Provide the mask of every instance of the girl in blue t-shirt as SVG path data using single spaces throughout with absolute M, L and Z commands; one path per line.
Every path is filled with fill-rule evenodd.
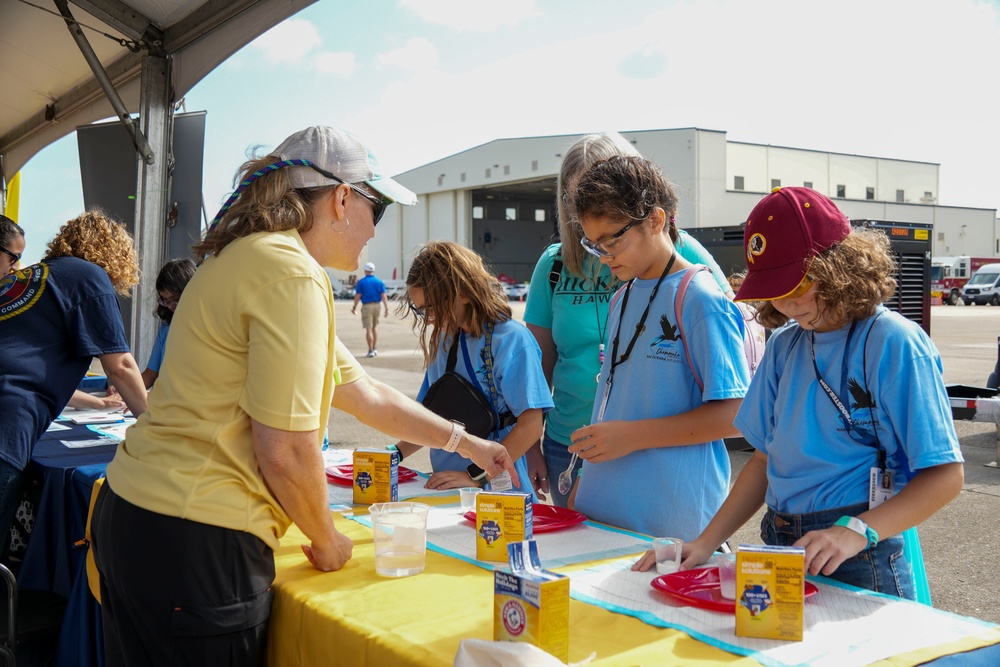
M 520 484 L 514 491 L 533 493 L 524 454 L 541 436 L 543 425 L 543 413 L 552 407 L 552 400 L 541 366 L 541 352 L 533 337 L 522 324 L 511 319 L 511 309 L 496 279 L 484 266 L 481 257 L 471 250 L 450 242 L 432 242 L 423 247 L 411 264 L 406 281 L 408 293 L 407 305 L 414 316 L 414 329 L 418 331 L 426 365 L 425 377 L 417 398 L 423 402 L 429 389 L 450 367 L 479 392 L 494 412 L 497 427 L 490 433 L 476 435 L 501 442 L 515 460 Z M 489 488 L 485 474 L 457 453 L 434 448 L 430 453 L 433 473 L 425 486 L 435 489 L 461 488 L 478 484 Z M 419 446 L 400 441 L 396 446 L 404 457 L 417 450 Z M 474 418 L 455 415 L 456 421 L 472 424 Z
M 743 235 L 749 269 L 736 299 L 760 302 L 759 318 L 766 327 L 783 327 L 770 338 L 764 357 L 734 423 L 757 451 L 744 467 L 724 505 L 702 534 L 684 547 L 684 569 L 702 562 L 767 502 L 760 533 L 767 544 L 805 547 L 805 569 L 863 588 L 911 599 L 917 592 L 909 556 L 900 533 L 925 520 L 959 493 L 964 479 L 962 459 L 941 374 L 941 359 L 927 335 L 916 325 L 881 305 L 895 290 L 895 265 L 885 235 L 878 230 L 852 229 L 849 220 L 827 197 L 807 188 L 790 187 L 773 190 L 751 212 Z M 647 554 L 633 569 L 648 569 L 654 559 Z
M 602 365 L 590 424 L 572 431 L 570 451 L 585 461 L 570 500 L 572 506 L 594 520 L 649 534 L 692 539 L 701 532 L 721 505 L 728 491 L 730 464 L 723 438 L 738 434 L 732 423 L 750 379 L 743 350 L 742 318 L 735 304 L 718 289 L 708 272 L 695 273 L 683 299 L 680 323 L 675 313 L 675 297 L 691 264 L 675 250 L 677 196 L 656 165 L 639 157 L 616 156 L 595 164 L 581 177 L 572 195 L 583 233 L 581 244 L 625 284 L 612 298 Z

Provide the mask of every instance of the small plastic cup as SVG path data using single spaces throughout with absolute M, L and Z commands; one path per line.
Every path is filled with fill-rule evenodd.
M 736 554 L 718 554 L 713 556 L 713 560 L 718 569 L 720 585 L 720 592 L 723 598 L 730 600 L 735 600 L 736 596 Z
M 656 569 L 659 574 L 670 574 L 678 571 L 682 561 L 682 556 L 683 540 L 679 538 L 662 537 L 654 538 L 653 544 L 656 560 Z
M 483 490 L 479 487 L 465 487 L 460 489 L 461 507 L 463 514 L 470 511 L 475 511 L 476 507 L 476 496 Z

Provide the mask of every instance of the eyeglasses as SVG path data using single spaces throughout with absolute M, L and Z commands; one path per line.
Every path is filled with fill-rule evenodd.
M 635 219 L 610 236 L 603 240 L 598 242 L 592 242 L 584 236 L 581 237 L 580 242 L 584 249 L 591 254 L 599 258 L 606 257 L 612 257 L 621 252 L 627 247 L 628 239 L 623 239 L 622 236 L 634 226 L 643 222 L 646 218 Z
M 170 309 L 176 308 L 179 302 L 179 298 L 171 299 L 166 299 L 162 297 L 158 297 L 157 302 L 160 306 Z
M 410 301 L 409 306 L 410 311 L 419 319 L 424 319 L 431 309 L 428 305 L 417 307 Z
M 790 292 L 783 297 L 779 298 L 792 299 L 801 297 L 807 293 L 811 289 L 815 282 L 814 277 L 808 274 L 806 274 L 798 285 Z
M 315 165 L 310 165 L 310 167 L 325 177 L 347 185 L 355 192 L 373 204 L 373 226 L 377 226 L 380 220 L 387 209 L 388 203 L 382 199 L 374 196 L 368 193 L 353 183 L 349 183 L 329 172 Z
M 12 264 L 18 263 L 21 259 L 22 255 L 14 253 L 4 247 L 0 246 L 0 251 L 1 251 L 12 259 Z

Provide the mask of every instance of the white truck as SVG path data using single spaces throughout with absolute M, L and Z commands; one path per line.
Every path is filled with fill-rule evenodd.
M 962 299 L 965 305 L 988 305 L 1000 306 L 1000 263 L 990 263 L 979 267 L 962 289 Z

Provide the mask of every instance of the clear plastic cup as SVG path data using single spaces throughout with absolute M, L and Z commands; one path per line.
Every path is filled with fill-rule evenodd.
M 460 489 L 461 509 L 463 514 L 476 509 L 476 496 L 483 490 L 479 487 L 465 487 Z
M 716 554 L 713 558 L 714 563 L 718 567 L 720 586 L 720 592 L 723 598 L 730 600 L 735 600 L 736 596 L 736 554 Z
M 659 574 L 668 574 L 676 572 L 679 570 L 682 559 L 683 540 L 679 538 L 663 537 L 665 538 L 654 538 L 653 544 L 656 560 L 656 569 Z
M 425 569 L 426 541 L 426 526 L 429 506 L 425 504 L 406 502 L 374 503 L 369 510 L 374 534 L 375 566 L 377 574 L 388 577 L 402 577 L 418 574 Z

